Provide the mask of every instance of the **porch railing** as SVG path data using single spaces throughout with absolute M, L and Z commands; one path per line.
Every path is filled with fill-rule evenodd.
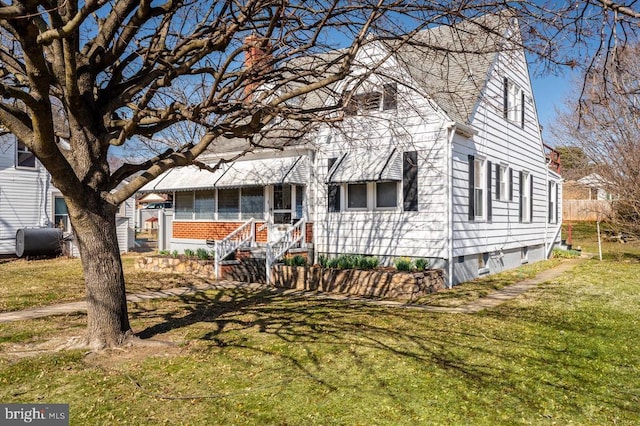
M 295 247 L 299 247 L 304 245 L 306 241 L 306 219 L 300 219 L 279 239 L 266 245 L 266 282 L 268 286 L 271 282 L 271 268 L 279 258 L 283 256 L 286 252 Z
M 244 223 L 222 240 L 207 241 L 207 245 L 211 245 L 212 241 L 215 249 L 215 258 L 214 263 L 216 280 L 220 278 L 220 262 L 229 255 L 237 250 L 237 249 L 246 245 L 251 245 L 255 240 L 256 230 L 255 223 L 255 219 L 252 218 Z

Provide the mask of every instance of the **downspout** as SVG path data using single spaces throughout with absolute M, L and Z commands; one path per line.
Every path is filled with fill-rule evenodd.
M 447 210 L 447 224 L 447 255 L 448 259 L 447 264 L 447 286 L 450 290 L 453 286 L 453 202 L 453 139 L 455 134 L 456 128 L 455 122 L 451 122 L 448 126 L 449 135 L 446 148 L 446 176 L 447 182 L 445 199 L 449 201 L 445 203 Z
M 544 216 L 545 218 L 545 249 L 546 259 L 550 258 L 549 257 L 549 248 L 551 244 L 548 239 L 549 217 L 550 198 L 549 187 L 549 165 L 545 160 L 546 182 L 545 180 L 546 200 L 546 211 Z

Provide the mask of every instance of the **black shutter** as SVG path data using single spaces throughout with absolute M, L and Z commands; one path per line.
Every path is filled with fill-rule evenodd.
M 496 200 L 500 200 L 501 198 L 501 178 L 500 171 L 501 167 L 500 164 L 496 164 L 495 167 L 495 171 L 496 179 L 495 177 L 496 183 Z
M 417 151 L 403 152 L 403 207 L 404 211 L 418 211 L 418 160 Z
M 336 185 L 328 184 L 328 212 L 339 212 L 341 207 L 340 204 L 340 186 Z M 338 158 L 328 158 L 328 172 L 330 172 L 333 166 Z
M 522 223 L 523 221 L 523 191 L 525 190 L 523 187 L 523 173 L 521 170 L 519 173 L 519 222 Z
M 533 222 L 533 205 L 534 207 L 533 198 L 533 186 L 534 188 L 533 180 L 533 176 L 531 173 L 529 176 L 530 189 L 529 187 L 529 195 L 530 211 L 529 220 L 532 224 Z
M 560 186 L 559 188 L 557 181 L 556 183 L 556 219 L 554 223 L 558 223 L 560 220 L 560 213 L 559 215 L 560 209 L 558 203 L 558 202 L 560 199 Z
M 492 162 L 487 161 L 486 169 L 487 173 L 487 192 L 486 196 L 487 202 L 487 221 L 491 222 L 492 218 L 492 175 L 491 171 L 492 169 Z
M 513 182 L 514 184 L 513 175 L 513 169 L 509 168 L 509 194 L 508 199 L 509 201 L 513 201 Z
M 552 183 L 550 180 L 548 183 L 548 222 L 552 224 L 553 216 L 552 195 Z
M 397 83 L 391 83 L 383 85 L 383 110 L 391 110 L 397 108 Z
M 503 113 L 504 119 L 508 119 L 508 102 L 509 92 L 508 94 L 509 86 L 509 81 L 505 76 L 504 80 L 503 95 Z
M 521 127 L 524 128 L 525 122 L 525 94 L 523 90 L 521 93 Z
M 468 155 L 468 166 L 469 170 L 468 181 L 468 219 L 472 222 L 475 218 L 474 203 L 474 192 L 475 188 L 474 181 L 474 163 L 475 159 L 473 155 Z

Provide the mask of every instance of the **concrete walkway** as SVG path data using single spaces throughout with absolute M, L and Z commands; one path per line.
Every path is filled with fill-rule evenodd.
M 270 288 L 262 284 L 225 281 L 204 285 L 185 287 L 127 295 L 127 302 L 141 302 L 146 300 L 188 295 L 208 290 L 221 289 L 235 289 L 242 288 L 255 291 L 269 289 L 279 294 L 312 297 L 320 299 L 372 304 L 382 306 L 421 310 L 429 312 L 470 314 L 491 308 L 512 299 L 538 285 L 556 278 L 565 272 L 572 269 L 586 258 L 579 258 L 565 261 L 553 268 L 544 271 L 532 278 L 524 280 L 458 307 L 445 307 L 410 304 L 402 302 L 383 300 L 376 300 L 347 295 L 306 291 Z M 79 301 L 10 312 L 0 313 L 0 323 L 32 319 L 55 315 L 86 311 L 86 301 Z

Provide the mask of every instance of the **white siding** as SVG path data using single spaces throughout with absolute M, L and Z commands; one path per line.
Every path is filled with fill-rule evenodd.
M 472 255 L 486 252 L 499 254 L 522 247 L 544 246 L 548 239 L 552 238 L 559 224 L 547 224 L 547 193 L 549 174 L 546 163 L 524 54 L 516 54 L 515 60 L 507 60 L 505 54 L 499 55 L 485 90 L 485 94 L 477 108 L 472 124 L 479 133 L 470 139 L 455 136 L 453 147 L 453 195 L 454 257 Z M 492 217 L 490 221 L 470 221 L 468 217 L 468 155 L 483 158 L 492 163 L 491 173 Z M 503 118 L 503 80 L 505 76 L 520 86 L 525 94 L 525 113 L 524 128 Z M 519 217 L 520 171 L 528 172 L 533 179 L 533 217 L 530 223 L 521 223 Z M 506 165 L 513 170 L 513 199 L 509 201 L 496 200 L 495 163 Z
M 15 254 L 15 238 L 18 228 L 49 226 L 51 221 L 51 213 L 48 205 L 51 199 L 51 187 L 49 183 L 49 177 L 45 170 L 38 164 L 34 169 L 15 167 L 15 144 L 12 136 L 7 135 L 0 137 L 0 255 Z
M 446 258 L 446 182 L 445 167 L 448 132 L 442 115 L 436 112 L 424 98 L 399 85 L 397 111 L 372 113 L 368 117 L 358 116 L 346 118 L 339 130 L 331 129 L 331 141 L 327 142 L 326 131 L 320 133 L 314 168 L 315 212 L 314 246 L 318 253 L 376 255 L 388 262 L 399 256 L 435 258 Z M 390 210 L 378 210 L 373 207 L 371 199 L 376 185 L 369 184 L 370 205 L 366 211 L 345 210 L 346 200 L 344 196 L 346 185 L 342 184 L 341 212 L 328 212 L 327 183 L 328 159 L 338 157 L 342 154 L 364 149 L 384 155 L 394 148 L 399 152 L 416 151 L 418 155 L 418 212 L 402 210 L 402 182 L 398 182 L 398 208 Z

